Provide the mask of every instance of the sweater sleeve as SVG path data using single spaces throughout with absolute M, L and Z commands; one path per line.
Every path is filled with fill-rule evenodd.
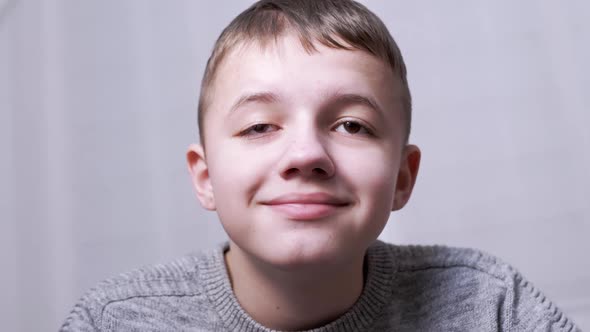
M 88 298 L 83 298 L 80 302 L 76 304 L 68 316 L 59 330 L 59 332 L 98 332 L 100 331 L 95 324 L 95 320 L 93 316 L 92 306 L 88 306 Z
M 535 331 L 568 332 L 581 332 L 581 330 L 552 302 L 528 281 L 523 278 L 520 274 L 516 274 L 514 281 L 514 288 L 512 294 L 507 299 L 510 304 L 507 314 L 509 317 L 510 327 L 506 330 L 511 331 Z

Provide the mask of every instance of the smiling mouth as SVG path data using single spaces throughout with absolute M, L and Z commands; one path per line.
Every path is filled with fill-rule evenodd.
M 277 213 L 290 220 L 307 221 L 317 220 L 331 216 L 342 211 L 342 209 L 349 206 L 350 202 L 339 198 L 335 196 L 324 193 L 313 193 L 309 194 L 289 194 L 281 196 L 262 204 L 267 206 Z

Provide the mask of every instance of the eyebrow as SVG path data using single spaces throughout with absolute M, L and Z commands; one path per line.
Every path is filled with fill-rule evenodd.
M 326 95 L 326 100 L 324 103 L 324 107 L 344 106 L 355 105 L 363 105 L 377 112 L 381 117 L 384 114 L 381 108 L 375 100 L 375 99 L 369 96 L 353 93 L 341 93 L 338 92 L 334 93 L 330 93 Z M 277 103 L 280 101 L 280 97 L 276 94 L 271 92 L 257 92 L 255 93 L 247 93 L 238 98 L 236 102 L 230 107 L 230 114 L 233 114 L 236 110 L 245 105 L 251 103 L 259 103 L 268 104 Z
M 230 109 L 230 114 L 232 114 L 239 108 L 246 104 L 253 103 L 263 103 L 267 104 L 276 103 L 280 100 L 279 96 L 271 92 L 259 92 L 255 93 L 250 93 L 243 95 L 234 103 Z
M 327 100 L 326 104 L 328 107 L 339 106 L 359 105 L 363 105 L 377 112 L 380 116 L 384 115 L 382 108 L 378 104 L 375 99 L 369 96 L 353 93 L 336 93 L 327 96 Z

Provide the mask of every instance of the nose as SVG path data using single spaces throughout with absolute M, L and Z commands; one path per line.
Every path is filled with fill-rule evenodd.
M 281 176 L 286 179 L 297 177 L 324 179 L 331 178 L 334 174 L 335 170 L 335 166 L 322 138 L 314 134 L 306 134 L 304 135 L 299 135 L 291 140 L 291 143 L 287 146 L 280 162 L 280 168 Z

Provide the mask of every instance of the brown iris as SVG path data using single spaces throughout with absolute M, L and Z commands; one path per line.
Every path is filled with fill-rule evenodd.
M 362 126 L 358 123 L 350 121 L 347 121 L 343 123 L 344 128 L 348 133 L 355 134 L 359 132 L 362 128 Z

